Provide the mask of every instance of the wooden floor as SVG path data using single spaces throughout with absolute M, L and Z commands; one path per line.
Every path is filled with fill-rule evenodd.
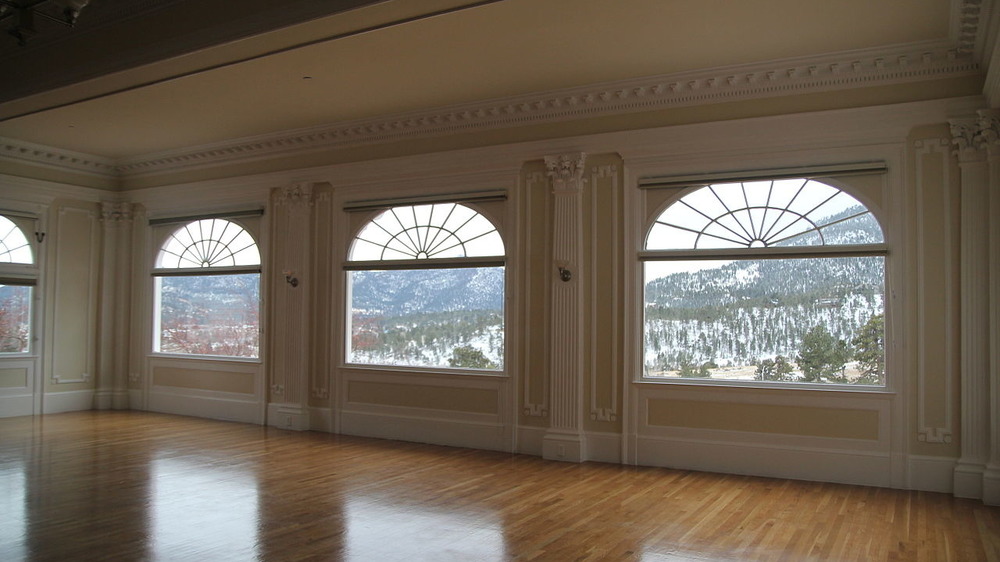
M 0 419 L 0 560 L 194 560 L 357 560 L 361 561 L 424 560 L 640 560 L 644 561 L 717 560 L 1000 560 L 1000 509 L 939 494 L 589 463 L 581 465 L 546 461 L 534 457 L 313 433 L 297 433 L 239 424 L 135 412 L 84 412 L 31 418 Z

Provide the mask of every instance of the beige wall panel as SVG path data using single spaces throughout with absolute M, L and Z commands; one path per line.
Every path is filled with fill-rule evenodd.
M 521 199 L 524 230 L 523 237 L 521 279 L 523 293 L 521 299 L 523 324 L 516 333 L 522 338 L 522 358 L 521 385 L 518 401 L 519 423 L 523 425 L 547 426 L 548 407 L 549 363 L 548 347 L 549 337 L 548 325 L 549 293 L 553 267 L 550 262 L 551 225 L 549 220 L 550 206 L 550 189 L 543 162 L 531 162 L 522 169 L 521 184 L 525 192 Z
M 0 388 L 23 388 L 27 386 L 28 382 L 28 370 L 24 368 L 0 368 Z
M 622 312 L 624 305 L 622 290 L 624 270 L 623 255 L 623 204 L 622 181 L 623 165 L 620 157 L 613 153 L 588 157 L 585 177 L 589 179 L 584 195 L 585 252 L 590 262 L 590 286 L 586 294 L 586 314 L 589 328 L 586 335 L 585 362 L 588 367 L 588 378 L 585 387 L 585 428 L 590 431 L 621 432 L 620 403 L 622 388 L 621 355 L 623 351 L 623 335 Z
M 335 254 L 332 247 L 335 211 L 334 213 L 331 191 L 328 185 L 316 186 L 314 209 L 316 219 L 313 226 L 313 232 L 312 273 L 313 281 L 310 285 L 313 308 L 317 313 L 312 315 L 312 325 L 309 336 L 313 340 L 310 349 L 313 355 L 312 362 L 313 367 L 309 373 L 309 405 L 320 407 L 328 406 L 330 394 L 331 355 L 334 333 L 341 334 L 343 330 L 335 330 L 334 326 L 340 328 L 343 324 L 339 317 L 335 318 L 329 313 L 335 293 L 331 273 L 334 269 L 339 270 L 332 261 Z
M 246 373 L 159 366 L 153 369 L 153 385 L 158 386 L 165 386 L 212 391 L 248 394 L 254 394 L 254 374 Z
M 861 439 L 875 441 L 879 439 L 879 412 L 874 410 L 830 408 L 761 404 L 747 404 L 661 399 L 650 399 L 648 403 L 647 423 L 652 426 L 674 427 L 753 432 L 833 438 Z
M 958 232 L 960 206 L 957 162 L 952 154 L 951 135 L 947 124 L 915 128 L 911 133 L 908 144 L 909 158 L 913 165 L 913 192 L 909 202 L 913 220 L 909 228 L 913 235 L 911 271 L 907 273 L 913 322 L 909 340 L 914 343 L 906 347 L 912 366 L 908 376 L 912 426 L 908 432 L 912 455 L 958 457 L 960 438 L 960 361 L 958 332 L 960 307 L 959 296 L 959 268 L 960 242 Z
M 86 206 L 61 204 L 55 206 L 54 228 L 50 228 L 48 242 L 55 246 L 50 248 L 54 255 L 51 262 L 52 282 L 51 304 L 52 318 L 49 330 L 50 338 L 48 348 L 50 356 L 48 372 L 50 391 L 76 390 L 72 384 L 51 384 L 51 379 L 58 377 L 64 382 L 81 380 L 89 376 L 88 386 L 93 384 L 95 364 L 97 277 L 98 260 L 100 247 L 100 232 L 96 209 Z
M 499 414 L 499 397 L 496 390 L 464 388 L 356 381 L 349 381 L 347 401 L 356 403 L 467 412 L 483 414 Z

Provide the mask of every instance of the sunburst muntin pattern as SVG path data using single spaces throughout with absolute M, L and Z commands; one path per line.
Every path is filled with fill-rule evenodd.
M 30 245 L 26 237 L 20 228 L 12 221 L 6 217 L 0 215 L 0 263 L 7 263 L 30 264 L 34 264 L 33 255 Z
M 503 242 L 495 226 L 484 216 L 464 205 L 454 203 L 438 204 L 394 207 L 381 213 L 364 226 L 354 240 L 349 257 L 349 261 L 366 261 L 432 259 L 494 256 L 504 256 Z
M 646 250 L 672 250 L 817 246 L 836 244 L 874 244 L 883 242 L 880 228 L 866 230 L 880 233 L 876 236 L 864 236 L 847 241 L 842 238 L 833 240 L 827 235 L 832 227 L 839 225 L 847 227 L 877 221 L 870 211 L 854 197 L 834 187 L 814 180 L 794 179 L 709 185 L 691 192 L 672 204 L 656 219 L 647 236 Z
M 255 241 L 249 233 L 236 223 L 221 219 L 204 219 L 188 223 L 174 231 L 163 245 L 157 260 L 157 267 L 169 269 L 180 268 L 200 268 L 260 265 L 260 255 Z

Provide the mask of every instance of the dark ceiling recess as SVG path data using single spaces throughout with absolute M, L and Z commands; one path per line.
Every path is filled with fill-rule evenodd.
M 370 5 L 382 3 L 387 0 L 245 0 L 237 3 L 229 0 L 74 0 L 0 0 L 0 28 L 5 32 L 0 38 L 0 76 L 17 78 L 0 81 L 0 103 L 39 93 L 274 30 Z M 65 7 L 70 4 L 83 5 L 73 26 L 62 25 L 55 20 L 65 19 Z M 29 9 L 33 10 L 32 16 L 21 17 Z M 31 24 L 29 32 L 21 23 Z M 18 33 L 24 38 L 19 46 Z M 21 30 L 11 33 L 16 26 Z

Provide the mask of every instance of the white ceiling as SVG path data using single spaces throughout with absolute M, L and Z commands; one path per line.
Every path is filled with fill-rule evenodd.
M 957 0 L 540 0 L 500 0 L 421 19 L 420 15 L 476 3 L 456 0 L 393 0 L 298 24 L 255 37 L 245 38 L 54 90 L 0 103 L 0 136 L 119 160 L 250 136 L 633 78 L 909 44 L 958 42 Z M 307 41 L 311 45 L 265 54 Z

